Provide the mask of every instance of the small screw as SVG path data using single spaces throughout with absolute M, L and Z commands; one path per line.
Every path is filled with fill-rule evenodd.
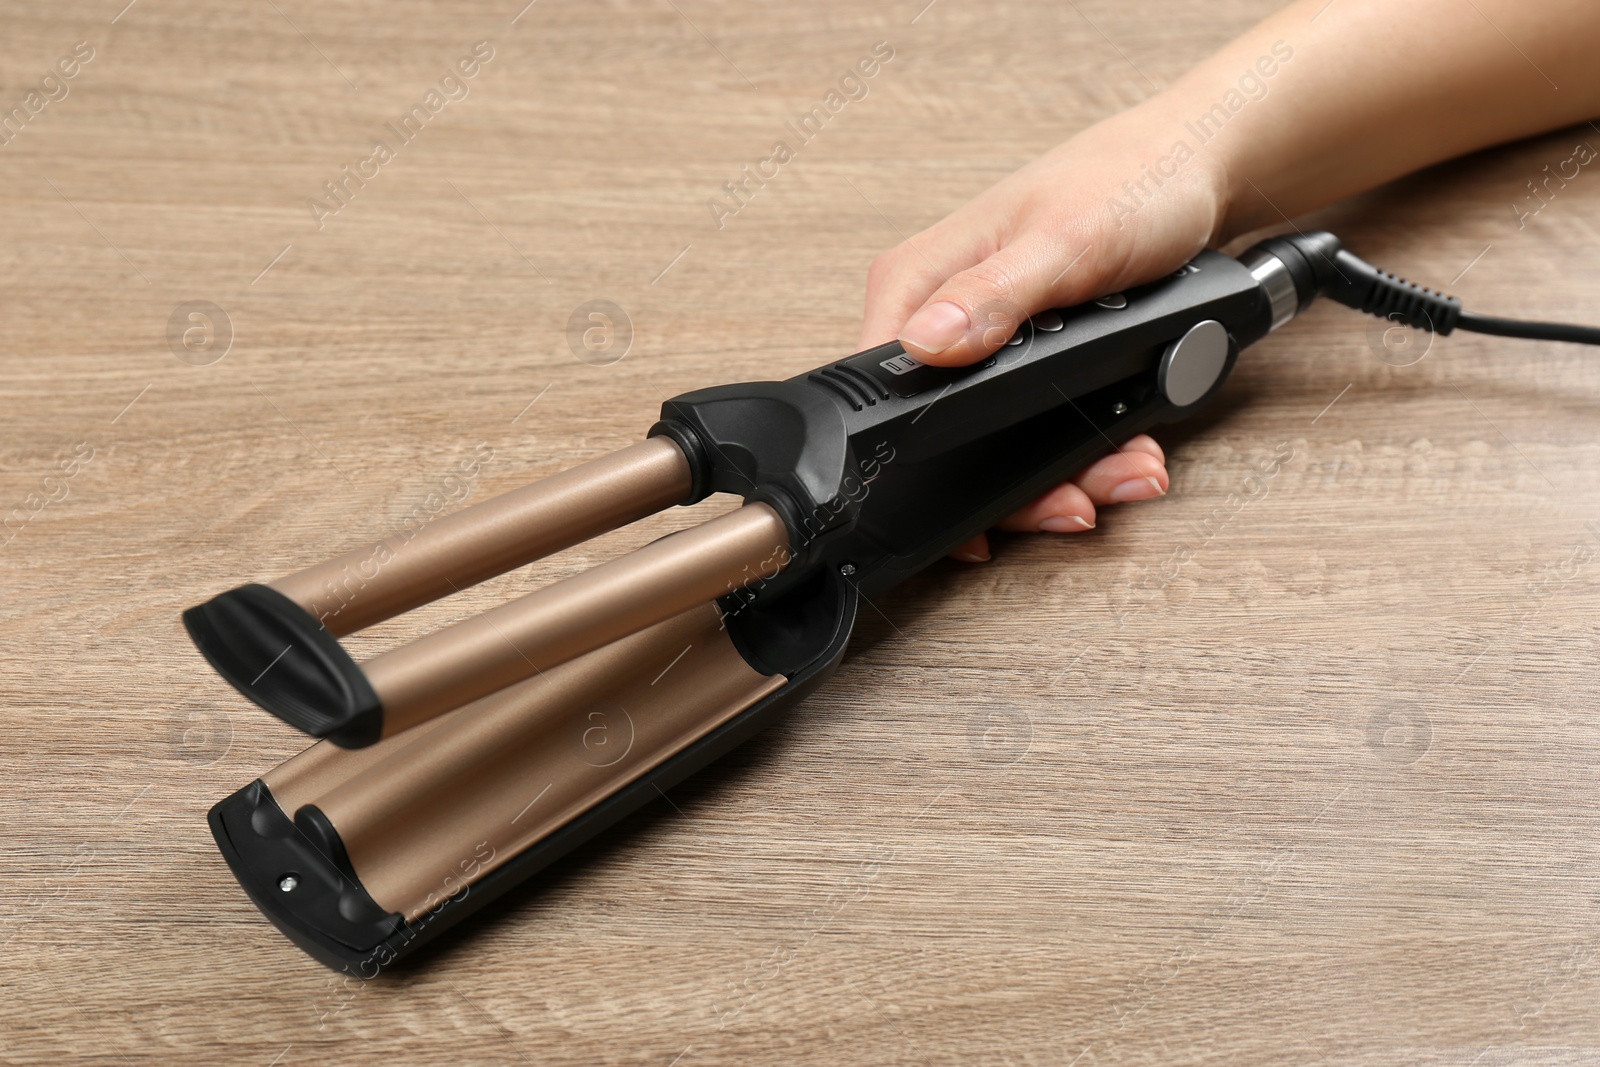
M 278 884 L 281 891 L 285 893 L 292 892 L 298 885 L 298 879 L 293 875 L 287 875 L 282 878 Z
M 1119 401 L 1112 406 L 1112 412 L 1116 415 L 1123 415 L 1129 410 L 1125 403 Z
M 839 573 L 843 576 L 848 578 L 854 575 L 857 571 L 857 567 L 853 563 L 845 562 L 839 566 Z

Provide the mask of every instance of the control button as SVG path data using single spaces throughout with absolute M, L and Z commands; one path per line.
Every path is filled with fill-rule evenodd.
M 930 390 L 942 390 L 971 375 L 996 364 L 993 356 L 975 365 L 944 367 L 926 364 L 906 354 L 898 342 L 889 342 L 806 376 L 809 380 L 854 403 L 872 404 L 874 394 L 877 400 L 888 400 L 891 395 L 907 399 Z
M 878 365 L 896 375 L 902 375 L 923 366 L 921 362 L 903 353 L 890 358 L 880 361 Z
M 1024 343 L 1027 339 L 1027 333 L 1026 329 L 1019 329 L 1016 334 L 1011 337 L 1006 343 L 1006 346 L 1016 346 Z
M 1052 309 L 1047 309 L 1032 317 L 1031 321 L 1036 329 L 1047 332 L 1055 332 L 1064 328 L 1064 322 L 1059 312 Z
M 1158 386 L 1168 401 L 1176 407 L 1186 407 L 1202 399 L 1215 385 L 1225 369 L 1232 342 L 1224 326 L 1216 320 L 1203 320 L 1189 329 L 1183 337 L 1169 345 L 1158 367 Z
M 1100 307 L 1113 310 L 1118 310 L 1126 308 L 1128 304 L 1127 296 L 1119 292 L 1107 295 L 1095 300 L 1094 304 Z

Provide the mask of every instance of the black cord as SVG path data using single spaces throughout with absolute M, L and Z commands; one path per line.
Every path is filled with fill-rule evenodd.
M 1463 311 L 1455 325 L 1456 329 L 1503 337 L 1600 345 L 1600 328 L 1588 326 L 1509 319 L 1476 314 Z

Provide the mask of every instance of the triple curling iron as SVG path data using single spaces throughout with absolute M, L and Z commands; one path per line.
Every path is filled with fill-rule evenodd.
M 1455 330 L 1600 344 L 1600 329 L 1471 316 L 1455 300 L 1376 270 L 1322 232 L 1269 238 L 1235 258 L 1207 250 L 1164 279 L 1078 306 L 1035 314 L 987 360 L 957 369 L 922 364 L 892 342 L 783 381 L 717 386 L 668 399 L 645 441 L 271 583 L 242 585 L 184 613 L 185 628 L 209 663 L 246 698 L 320 741 L 217 804 L 208 816 L 217 845 L 251 900 L 294 942 L 326 965 L 371 977 L 761 730 L 825 679 L 844 655 L 859 603 L 904 580 L 1143 430 L 1190 416 L 1219 391 L 1242 349 L 1287 323 L 1320 295 L 1394 322 L 1446 335 Z M 744 498 L 739 508 L 359 663 L 337 639 L 671 506 L 692 504 L 716 492 Z

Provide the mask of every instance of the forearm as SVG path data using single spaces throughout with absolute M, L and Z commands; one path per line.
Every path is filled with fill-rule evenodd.
M 1590 0 L 1298 0 L 1245 33 L 1136 110 L 1207 159 L 1222 201 L 1214 243 L 1308 211 L 1426 166 L 1485 147 L 1588 120 L 1600 114 L 1600 3 Z

